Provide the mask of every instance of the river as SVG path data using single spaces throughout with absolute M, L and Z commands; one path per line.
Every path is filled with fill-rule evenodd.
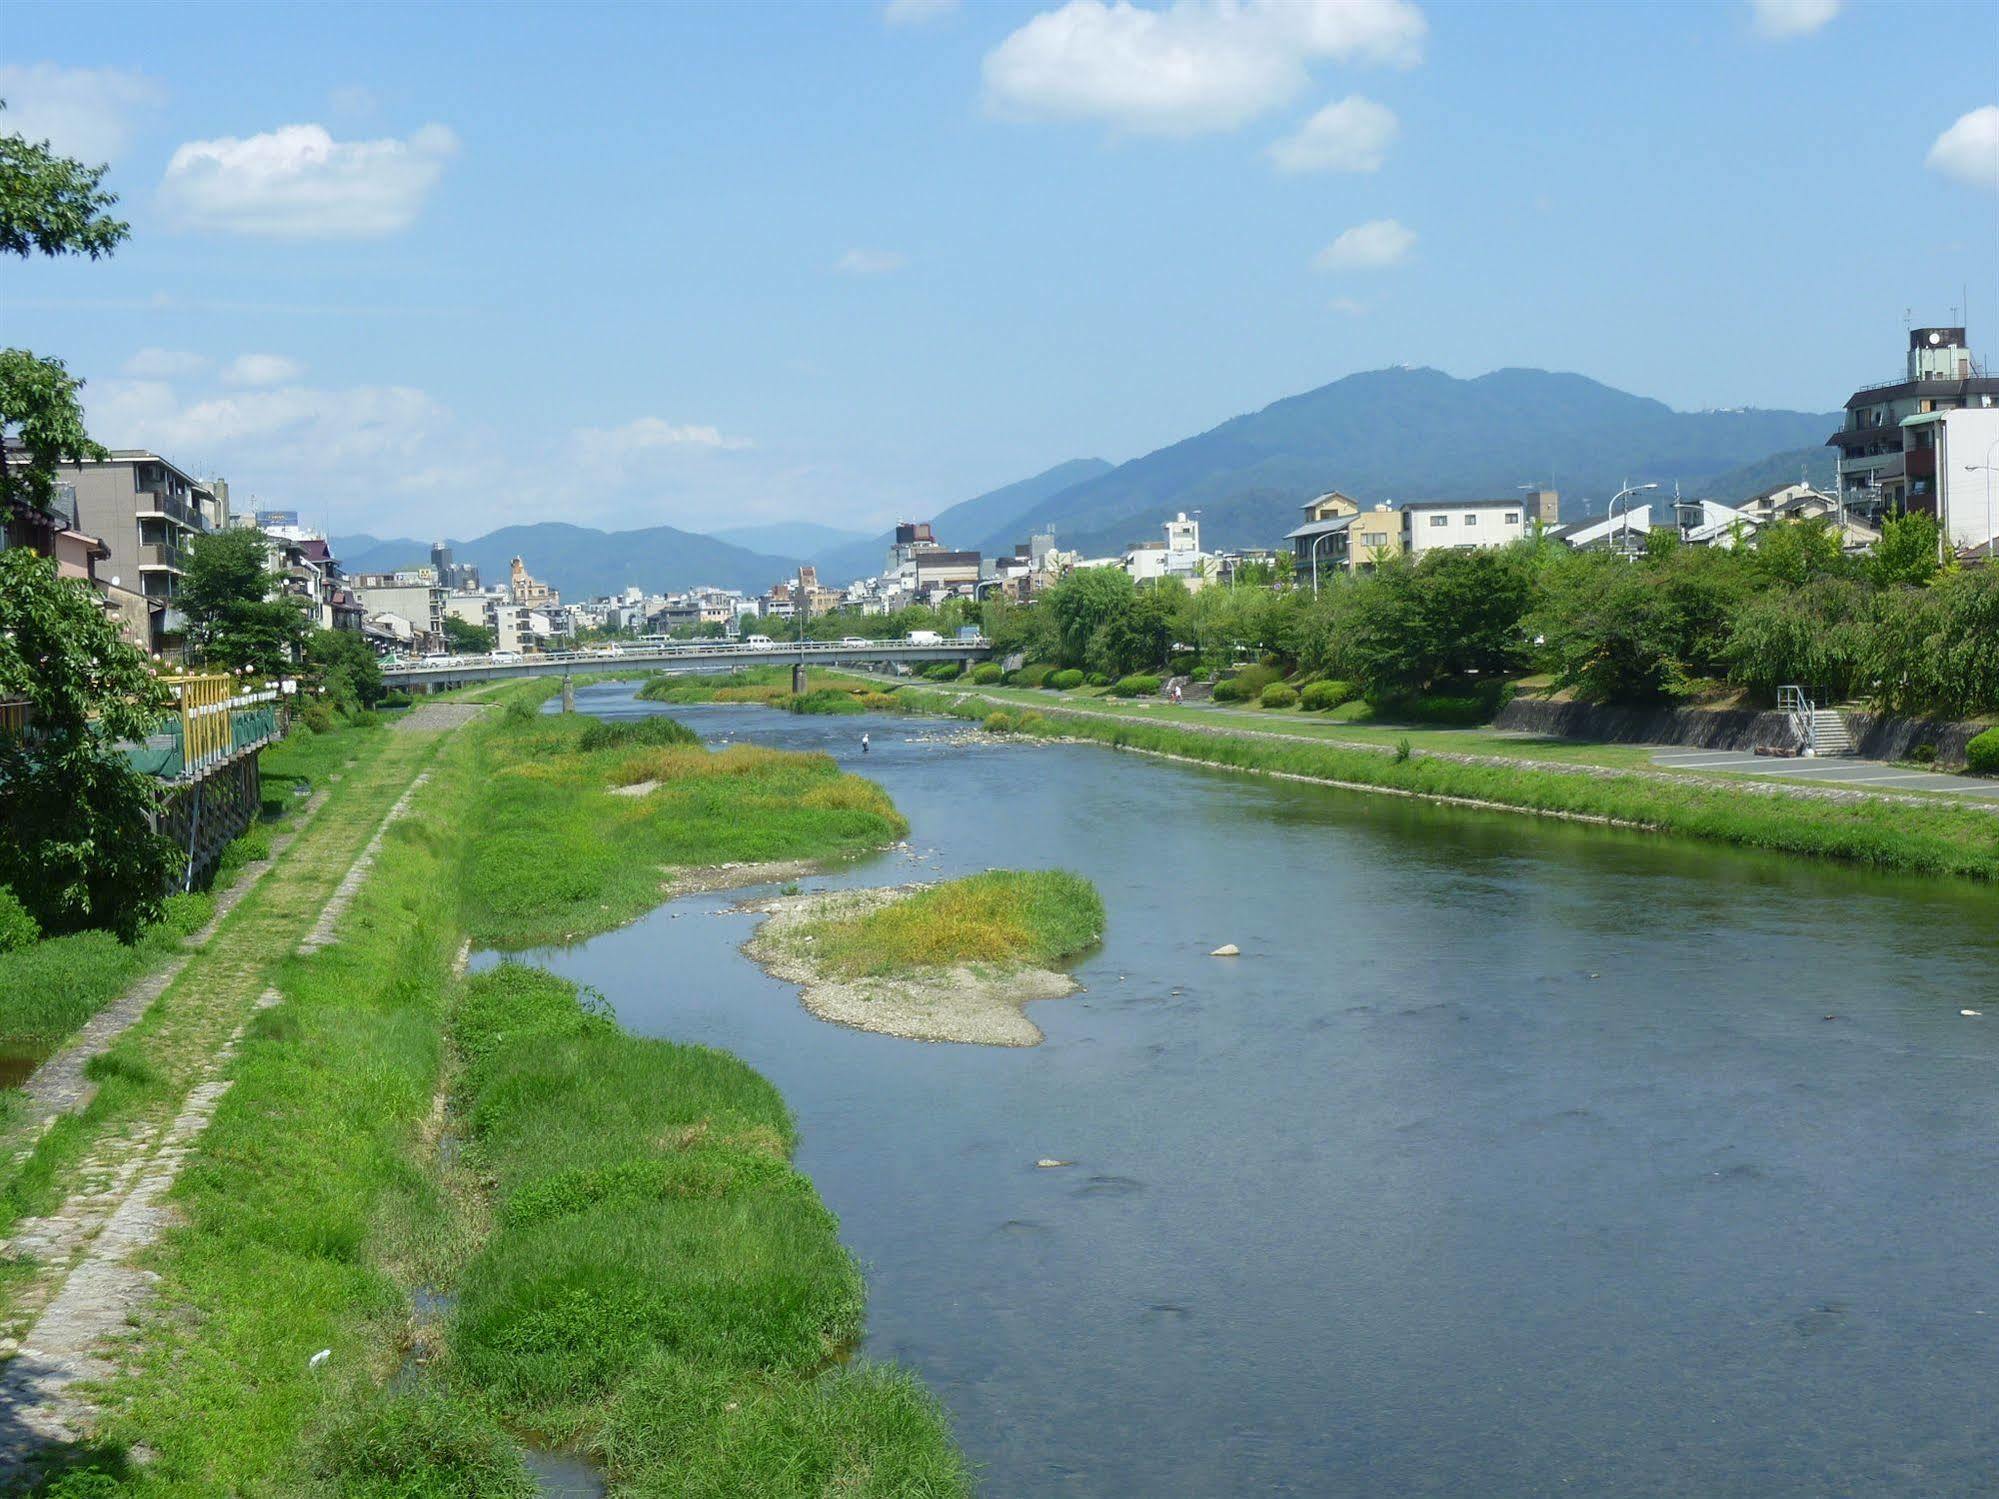
M 683 899 L 626 928 L 536 960 L 603 991 L 632 1030 L 736 1051 L 780 1086 L 800 1120 L 799 1156 L 869 1272 L 868 1356 L 907 1363 L 940 1395 L 992 1495 L 1955 1495 L 1985 1490 L 1999 1466 L 1991 1383 L 1999 1347 L 1999 905 L 1991 892 L 1651 837 L 1258 780 L 1066 744 L 954 743 L 954 725 L 914 719 L 797 717 L 749 707 L 672 707 L 705 737 L 828 751 L 885 786 L 912 823 L 911 847 L 810 885 L 895 882 L 1003 866 L 1067 866 L 1095 880 L 1109 909 L 1105 942 L 1074 967 L 1085 993 L 1030 1009 L 1047 1040 L 1030 1050 L 928 1045 L 828 1026 L 736 952 L 754 923 L 713 894 Z M 615 683 L 578 692 L 578 708 L 610 716 L 658 710 Z

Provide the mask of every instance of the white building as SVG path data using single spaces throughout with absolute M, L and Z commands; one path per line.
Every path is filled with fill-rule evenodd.
M 1932 502 L 1935 515 L 1951 548 L 1959 550 L 1981 546 L 1999 535 L 1999 474 L 1991 466 L 1999 463 L 1999 407 L 1970 407 L 1921 413 L 1907 417 L 1900 423 L 1908 457 L 1923 455 L 1933 460 Z M 1918 497 L 1911 497 L 1910 509 L 1933 510 Z
M 1527 509 L 1519 498 L 1471 501 L 1405 501 L 1400 507 L 1403 549 L 1413 559 L 1438 548 L 1467 549 L 1498 547 L 1520 540 L 1528 534 Z

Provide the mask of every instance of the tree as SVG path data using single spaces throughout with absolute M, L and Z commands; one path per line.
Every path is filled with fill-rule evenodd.
M 86 583 L 60 577 L 54 562 L 20 548 L 0 552 L 0 694 L 28 700 L 30 728 L 20 737 L 0 737 L 0 876 L 49 934 L 105 926 L 129 942 L 146 921 L 156 918 L 179 857 L 171 841 L 151 830 L 150 819 L 158 804 L 159 784 L 130 764 L 115 745 L 151 733 L 170 700 L 141 653 L 123 641 Z
M 1877 587 L 1920 586 L 1928 583 L 1940 569 L 1941 527 L 1935 518 L 1926 514 L 1912 512 L 1884 521 L 1881 539 L 1869 562 L 1869 571 Z
M 119 199 L 100 187 L 108 166 L 89 167 L 76 160 L 56 155 L 47 141 L 33 144 L 17 133 L 0 134 L 0 251 L 26 258 L 34 251 L 49 256 L 84 253 L 94 260 L 108 254 L 129 235 L 129 225 L 108 215 Z
M 489 652 L 494 648 L 496 632 L 492 627 L 474 624 L 455 615 L 446 615 L 441 626 L 446 645 L 455 653 L 476 654 Z
M 0 251 L 25 258 L 36 252 L 49 256 L 86 254 L 93 260 L 110 253 L 129 234 L 129 226 L 105 212 L 118 200 L 99 186 L 106 170 L 56 155 L 46 142 L 32 143 L 16 133 L 0 134 Z M 0 506 L 26 505 L 46 511 L 53 501 L 56 465 L 104 456 L 104 450 L 88 438 L 75 395 L 81 382 L 70 376 L 60 360 L 39 358 L 24 349 L 9 349 L 0 354 L 0 430 L 26 450 L 26 463 L 10 462 L 0 446 Z
M 304 651 L 310 685 L 324 689 L 324 699 L 343 712 L 374 707 L 385 694 L 386 689 L 376 654 L 357 633 L 319 628 L 307 638 Z
M 1118 568 L 1108 567 L 1077 570 L 1049 592 L 1045 601 L 1056 623 L 1058 656 L 1066 666 L 1082 666 L 1086 660 L 1090 642 L 1102 625 L 1131 608 L 1135 588 L 1129 575 Z
M 191 543 L 178 604 L 188 621 L 190 643 L 196 647 L 204 664 L 276 674 L 293 665 L 310 629 L 300 600 L 281 592 L 281 578 L 270 566 L 268 544 L 261 532 L 244 527 L 200 535 Z
M 1750 554 L 1755 570 L 1769 582 L 1798 587 L 1819 578 L 1851 575 L 1852 567 L 1843 554 L 1843 538 L 1826 517 L 1768 524 L 1756 537 Z

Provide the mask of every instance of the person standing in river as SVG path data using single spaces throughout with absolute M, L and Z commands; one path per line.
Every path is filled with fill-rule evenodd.
M 869 753 L 870 741 L 868 733 L 864 732 L 861 738 L 861 747 L 863 754 Z

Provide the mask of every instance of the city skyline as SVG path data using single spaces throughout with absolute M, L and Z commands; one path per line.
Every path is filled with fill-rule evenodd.
M 1920 30 L 1893 7 L 1806 0 L 1671 9 L 1350 4 L 967 6 L 899 0 L 885 7 L 609 10 L 371 13 L 304 7 L 279 11 L 16 8 L 0 124 L 103 161 L 135 234 L 111 262 L 21 266 L 5 294 L 10 341 L 63 358 L 84 378 L 94 436 L 228 476 L 235 492 L 343 532 L 470 534 L 533 518 L 702 530 L 799 517 L 867 530 L 900 513 L 926 513 L 1076 456 L 1122 460 L 1352 372 L 1406 361 L 1468 376 L 1511 365 L 1574 371 L 1684 409 L 1749 405 L 1831 411 L 1853 387 L 1894 372 L 1902 323 L 1964 323 L 1981 351 L 1999 328 L 1999 106 L 1992 102 L 1993 19 L 1973 5 L 1926 10 Z M 1917 99 L 1832 132 L 1824 106 L 1897 76 L 1923 79 Z

